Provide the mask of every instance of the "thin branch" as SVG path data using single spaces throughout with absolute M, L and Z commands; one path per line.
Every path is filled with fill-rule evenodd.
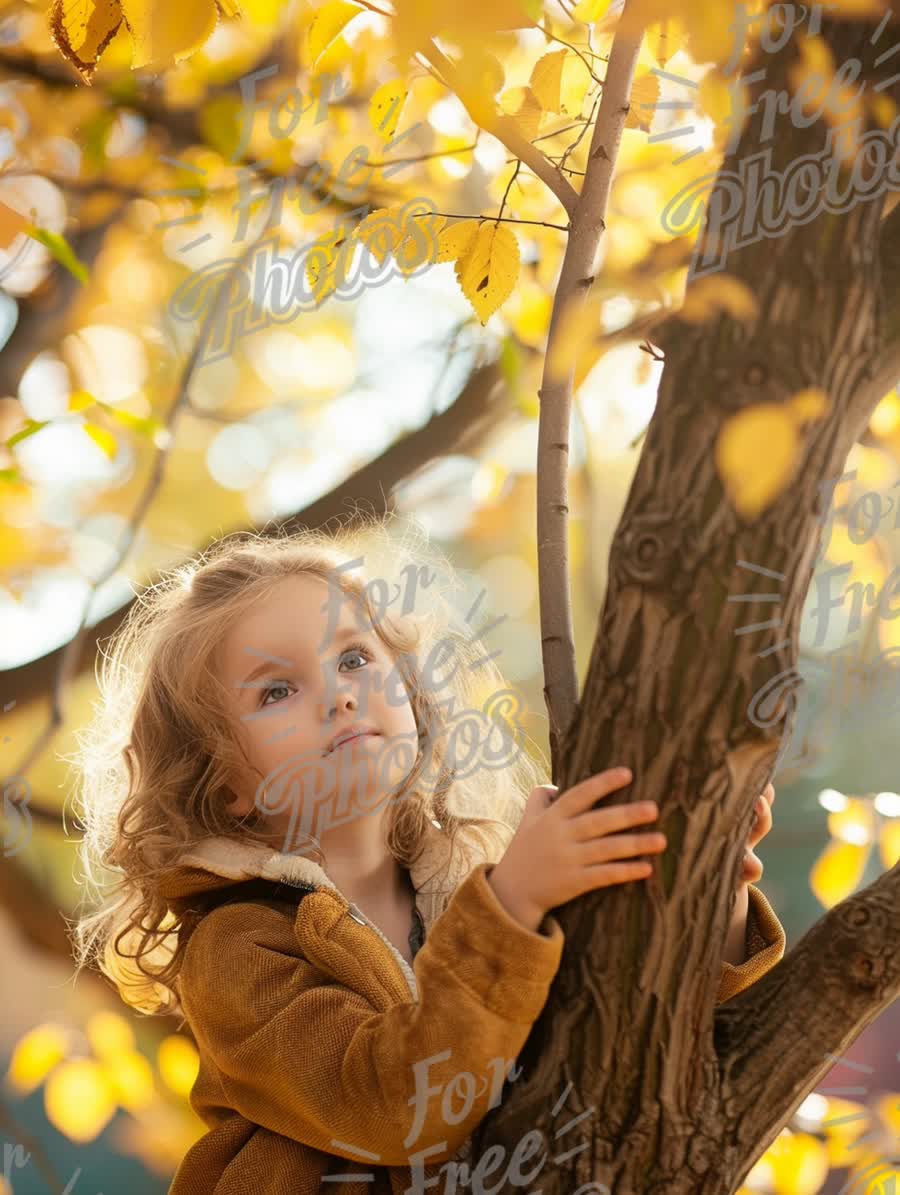
M 473 219 L 514 223 L 528 225 L 535 225 L 553 229 L 564 232 L 569 232 L 569 226 L 560 225 L 544 221 L 502 217 L 491 215 L 479 215 L 475 216 L 456 213 L 431 211 L 424 213 L 413 213 L 411 218 L 420 218 L 425 216 L 436 215 L 454 219 Z
M 513 183 L 517 177 L 522 165 L 520 160 L 516 160 L 515 168 L 506 186 L 501 202 L 498 214 L 496 219 L 499 223 L 503 218 L 503 214 L 509 193 Z
M 574 212 L 553 305 L 541 388 L 538 438 L 537 513 L 538 570 L 545 701 L 548 713 L 553 783 L 559 773 L 562 739 L 577 706 L 578 688 L 568 562 L 568 490 L 569 434 L 575 363 L 567 364 L 565 374 L 550 375 L 563 325 L 580 313 L 594 279 L 595 263 L 605 220 L 614 167 L 629 106 L 628 100 L 643 35 L 627 34 L 620 26 L 614 38 L 604 88 L 594 128 L 583 187 Z
M 570 217 L 578 201 L 578 193 L 560 171 L 547 159 L 545 155 L 523 136 L 513 117 L 501 113 L 494 108 L 489 110 L 482 97 L 473 95 L 456 67 L 437 46 L 431 38 L 419 51 L 441 74 L 446 85 L 463 103 L 475 123 L 502 142 L 513 155 L 521 160 L 552 191 Z

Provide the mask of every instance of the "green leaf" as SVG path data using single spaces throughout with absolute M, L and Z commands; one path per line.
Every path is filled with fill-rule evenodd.
M 499 361 L 503 375 L 510 390 L 515 390 L 521 370 L 521 358 L 513 336 L 507 334 L 502 343 Z
M 29 419 L 24 428 L 10 437 L 4 442 L 7 449 L 11 448 L 18 443 L 28 438 L 47 425 L 48 421 L 37 421 Z
M 116 120 L 115 112 L 110 108 L 101 111 L 78 128 L 78 142 L 81 146 L 86 164 L 93 170 L 101 170 L 106 165 L 106 146 L 108 138 Z
M 86 422 L 83 426 L 84 430 L 90 437 L 101 449 L 110 460 L 115 457 L 117 449 L 117 442 L 115 436 L 108 430 L 96 424 Z
M 0 469 L 0 483 L 19 483 L 23 480 L 20 471 L 14 467 L 9 468 L 4 468 Z
M 71 273 L 81 284 L 86 284 L 88 280 L 88 267 L 77 258 L 71 247 L 62 235 L 30 225 L 26 230 L 27 234 L 47 248 L 53 257 Z

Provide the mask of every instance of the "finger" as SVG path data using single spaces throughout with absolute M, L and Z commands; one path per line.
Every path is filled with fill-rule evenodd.
M 759 843 L 770 831 L 773 825 L 773 819 L 770 804 L 761 796 L 757 802 L 754 821 L 748 834 L 747 845 L 752 848 Z
M 764 866 L 761 860 L 748 848 L 744 854 L 742 865 L 741 883 L 756 883 L 762 877 L 764 870 Z
M 638 802 L 627 805 L 611 805 L 603 808 L 588 810 L 572 817 L 575 841 L 581 842 L 612 834 L 635 825 L 658 820 L 659 812 L 652 803 L 644 802 Z
M 666 838 L 660 834 L 619 834 L 591 840 L 584 848 L 583 855 L 587 864 L 595 864 L 607 861 L 615 861 L 636 856 L 651 854 L 658 855 L 666 849 Z
M 554 799 L 558 791 L 556 786 L 549 784 L 535 786 L 531 792 L 523 816 L 537 816 L 547 809 Z
M 574 785 L 558 799 L 567 817 L 589 808 L 603 797 L 628 785 L 633 777 L 629 768 L 617 767 L 594 775 Z
M 770 807 L 773 805 L 775 797 L 775 792 L 773 784 L 770 782 L 766 787 L 762 795 L 766 800 Z

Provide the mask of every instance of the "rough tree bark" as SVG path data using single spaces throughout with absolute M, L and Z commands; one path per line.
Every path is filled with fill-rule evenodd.
M 560 790 L 613 765 L 628 765 L 636 779 L 612 800 L 655 798 L 669 845 L 651 880 L 588 894 L 554 911 L 567 936 L 564 956 L 546 1005 L 517 1061 L 522 1070 L 472 1138 L 476 1162 L 493 1146 L 508 1160 L 529 1130 L 539 1130 L 545 1164 L 530 1186 L 543 1194 L 708 1195 L 732 1192 L 839 1055 L 900 992 L 900 864 L 824 916 L 766 977 L 719 1009 L 714 1002 L 723 946 L 754 800 L 770 779 L 783 733 L 790 728 L 797 686 L 797 635 L 819 537 L 820 481 L 837 476 L 879 398 L 888 363 L 897 359 L 896 315 L 887 311 L 880 257 L 882 194 L 729 254 L 724 269 L 747 284 L 758 299 L 760 317 L 747 326 L 722 315 L 701 327 L 670 320 L 657 406 L 610 554 L 608 588 L 582 694 L 566 736 Z M 776 501 L 754 520 L 742 519 L 727 500 L 711 451 L 722 423 L 737 410 L 765 401 L 779 404 L 806 387 L 821 387 L 832 399 L 829 415 L 804 426 L 794 477 Z M 872 25 L 825 21 L 822 30 L 838 65 L 859 56 L 866 81 L 885 80 L 897 69 L 874 68 L 874 59 L 895 37 L 871 44 Z M 772 171 L 826 146 L 826 127 L 821 120 L 802 131 L 780 115 L 771 141 Z M 782 52 L 765 56 L 766 77 L 750 91 L 789 90 L 787 70 L 797 51 L 790 41 Z M 762 110 L 752 114 L 723 171 L 761 149 Z M 763 685 L 770 685 L 770 705 L 752 721 L 747 708 Z M 779 594 L 780 602 L 728 600 L 736 594 Z M 768 576 L 740 568 L 739 560 L 772 571 Z M 754 622 L 769 625 L 751 633 L 737 633 Z

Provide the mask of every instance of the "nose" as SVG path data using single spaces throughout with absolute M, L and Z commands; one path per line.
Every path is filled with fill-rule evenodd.
M 357 711 L 359 707 L 356 695 L 349 688 L 334 695 L 333 699 L 329 696 L 319 704 L 320 716 L 327 720 L 331 720 L 339 710 Z M 325 714 L 327 709 L 327 719 Z

